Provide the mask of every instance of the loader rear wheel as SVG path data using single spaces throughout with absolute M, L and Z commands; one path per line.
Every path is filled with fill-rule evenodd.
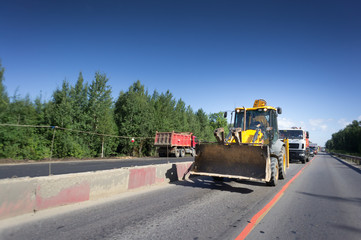
M 285 150 L 286 149 L 282 148 L 282 154 L 280 158 L 279 159 L 279 179 L 285 179 L 286 177 L 286 157 Z
M 269 182 L 267 182 L 267 185 L 272 186 L 276 186 L 278 181 L 279 175 L 279 166 L 277 158 L 272 157 L 271 160 L 271 178 Z

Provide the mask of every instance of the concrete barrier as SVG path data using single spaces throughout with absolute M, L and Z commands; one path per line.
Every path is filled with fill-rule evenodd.
M 107 197 L 122 193 L 127 191 L 159 184 L 165 184 L 174 181 L 182 180 L 193 162 L 184 162 L 182 163 L 165 164 L 100 171 L 71 174 L 48 176 L 44 177 L 9 179 L 0 180 L 0 219 L 3 219 L 23 214 L 37 211 L 53 207 Z
M 20 179 L 5 179 L 0 181 L 0 219 L 15 216 L 34 211 L 36 204 L 36 190 L 37 182 L 35 179 L 27 178 L 22 178 Z

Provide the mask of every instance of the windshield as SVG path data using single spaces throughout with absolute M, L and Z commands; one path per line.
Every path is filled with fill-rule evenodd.
M 283 139 L 287 138 L 290 139 L 303 139 L 303 131 L 301 130 L 281 130 L 279 132 L 280 134 L 280 138 Z
M 259 128 L 265 132 L 266 128 L 270 126 L 270 111 L 266 109 L 260 109 L 258 110 L 254 110 L 246 111 L 246 130 L 252 129 L 255 130 Z M 234 127 L 239 128 L 244 128 L 244 110 L 239 111 L 241 112 L 236 113 Z

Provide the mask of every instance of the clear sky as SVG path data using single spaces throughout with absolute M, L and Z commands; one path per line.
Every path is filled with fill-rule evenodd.
M 74 85 L 81 70 L 86 81 L 91 82 L 96 71 L 105 72 L 112 88 L 114 100 L 134 82 L 139 79 L 151 93 L 155 90 L 162 93 L 169 89 L 176 99 L 180 98 L 195 110 L 201 108 L 208 113 L 230 110 L 238 106 L 251 106 L 256 98 L 263 98 L 272 106 L 284 108 L 279 118 L 281 127 L 301 126 L 310 131 L 310 140 L 321 145 L 331 138 L 331 134 L 341 129 L 353 120 L 361 120 L 361 1 L 275 0 L 223 1 L 205 0 L 128 1 L 90 0 L 0 0 L 0 58 L 5 69 L 5 85 L 10 97 L 16 93 L 24 97 L 28 94 L 33 99 L 41 94 L 43 98 L 50 99 L 54 90 L 61 85 L 64 78 Z

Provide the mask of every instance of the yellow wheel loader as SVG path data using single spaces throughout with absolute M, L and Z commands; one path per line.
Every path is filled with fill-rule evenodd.
M 286 171 L 289 159 L 288 154 L 288 144 L 287 140 L 283 142 L 279 137 L 277 118 L 282 111 L 281 108 L 275 108 L 267 105 L 266 100 L 260 99 L 255 101 L 252 108 L 236 108 L 232 115 L 232 120 L 235 113 L 233 127 L 225 138 L 224 128 L 219 128 L 213 131 L 218 143 L 201 143 L 196 146 L 196 153 L 195 160 L 189 174 L 211 176 L 216 180 L 224 178 L 246 179 L 266 182 L 269 186 L 276 186 L 278 179 L 286 178 Z M 227 117 L 227 112 L 224 116 Z

